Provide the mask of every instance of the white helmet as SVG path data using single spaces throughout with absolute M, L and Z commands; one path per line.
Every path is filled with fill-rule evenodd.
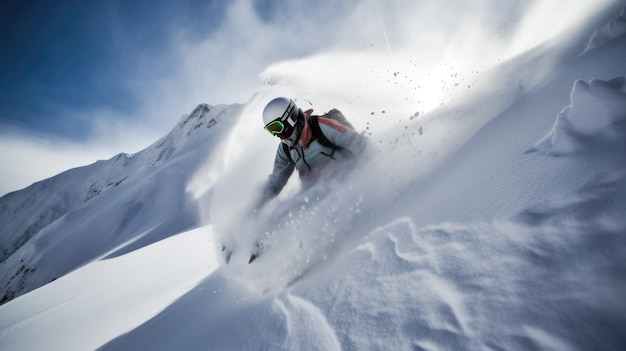
M 298 122 L 301 111 L 296 105 L 293 100 L 284 97 L 280 97 L 274 99 L 267 104 L 263 112 L 263 121 L 266 129 L 273 135 L 278 136 L 282 139 L 287 138 L 292 135 L 295 127 Z

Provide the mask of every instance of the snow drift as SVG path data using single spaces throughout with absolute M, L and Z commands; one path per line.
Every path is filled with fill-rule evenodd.
M 557 154 L 571 153 L 592 147 L 591 143 L 608 143 L 619 149 L 624 150 L 624 142 L 626 134 L 626 81 L 624 77 L 618 77 L 607 81 L 596 79 L 592 80 L 588 83 L 581 80 L 576 81 L 571 93 L 571 104 L 565 108 L 558 116 L 554 128 L 545 139 L 536 146 L 534 150 Z
M 626 251 L 626 169 L 624 123 L 626 38 L 614 30 L 600 42 L 595 33 L 622 20 L 614 12 L 573 40 L 535 48 L 475 76 L 478 93 L 429 111 L 396 114 L 380 106 L 374 112 L 347 105 L 348 116 L 386 116 L 379 120 L 360 119 L 357 126 L 370 136 L 376 155 L 323 197 L 298 192 L 297 184 L 291 184 L 286 194 L 270 205 L 283 216 L 267 223 L 236 215 L 246 207 L 242 195 L 253 191 L 267 173 L 275 145 L 271 139 L 254 139 L 257 149 L 248 148 L 260 126 L 249 123 L 269 96 L 261 93 L 242 106 L 205 107 L 183 118 L 171 134 L 132 158 L 113 159 L 59 175 L 47 181 L 52 190 L 44 192 L 42 183 L 2 198 L 3 223 L 14 228 L 2 236 L 7 258 L 2 263 L 2 286 L 20 296 L 0 307 L 0 348 L 15 350 L 50 349 L 150 350 L 255 349 L 290 350 L 297 349 L 528 350 L 622 350 L 625 345 L 626 312 L 623 256 Z M 271 248 L 252 265 L 247 265 L 245 241 L 238 236 L 250 222 L 257 233 L 271 238 Z M 227 266 L 220 263 L 218 238 L 235 236 L 243 247 Z M 63 192 L 66 205 L 46 218 L 45 212 Z M 21 236 L 38 217 L 41 228 L 29 237 Z

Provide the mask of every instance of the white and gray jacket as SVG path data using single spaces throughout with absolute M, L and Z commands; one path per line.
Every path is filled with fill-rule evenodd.
M 300 179 L 304 186 L 308 186 L 326 172 L 333 168 L 338 163 L 344 163 L 349 160 L 354 160 L 365 150 L 367 143 L 366 138 L 358 132 L 343 125 L 334 120 L 322 117 L 318 117 L 319 126 L 326 139 L 332 143 L 335 148 L 322 145 L 314 136 L 309 125 L 309 118 L 313 110 L 304 111 L 305 121 L 300 138 L 294 147 L 287 148 L 281 143 L 277 149 L 273 171 L 269 178 L 262 195 L 261 204 L 280 193 L 295 169 L 299 172 Z

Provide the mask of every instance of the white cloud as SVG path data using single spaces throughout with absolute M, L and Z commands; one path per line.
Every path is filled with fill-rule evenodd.
M 71 168 L 92 163 L 99 158 L 108 158 L 109 150 L 95 145 L 80 145 L 62 141 L 55 141 L 39 136 L 35 136 L 18 133 L 11 133 L 0 136 L 0 158 L 3 164 L 1 173 L 0 186 L 0 196 L 12 191 L 18 190 L 28 186 L 35 182 L 47 178 Z

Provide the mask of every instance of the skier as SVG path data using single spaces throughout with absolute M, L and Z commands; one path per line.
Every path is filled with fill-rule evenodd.
M 256 211 L 260 210 L 266 202 L 279 194 L 286 184 L 293 172 L 297 168 L 303 188 L 308 188 L 321 177 L 336 176 L 353 166 L 357 162 L 357 157 L 364 153 L 367 143 L 366 138 L 354 130 L 340 112 L 336 110 L 331 110 L 342 118 L 333 119 L 331 113 L 321 116 L 312 116 L 313 109 L 302 111 L 293 100 L 283 97 L 278 97 L 269 102 L 264 109 L 262 116 L 266 131 L 282 140 L 277 149 L 272 173 L 263 189 L 255 207 Z
M 339 111 L 333 110 L 322 116 L 312 116 L 313 109 L 302 111 L 293 100 L 283 97 L 273 99 L 267 104 L 263 112 L 263 119 L 266 130 L 271 134 L 280 138 L 281 142 L 276 152 L 273 170 L 258 199 L 253 205 L 253 212 L 258 213 L 263 207 L 265 203 L 278 195 L 284 187 L 292 174 L 297 168 L 303 188 L 308 189 L 319 179 L 323 177 L 337 178 L 354 166 L 358 159 L 365 151 L 367 144 L 366 138 L 354 130 L 351 125 Z M 262 240 L 257 239 L 255 247 L 249 258 L 248 264 L 255 260 L 263 249 Z M 226 263 L 228 263 L 233 252 L 232 248 L 222 245 L 221 249 L 225 256 Z

